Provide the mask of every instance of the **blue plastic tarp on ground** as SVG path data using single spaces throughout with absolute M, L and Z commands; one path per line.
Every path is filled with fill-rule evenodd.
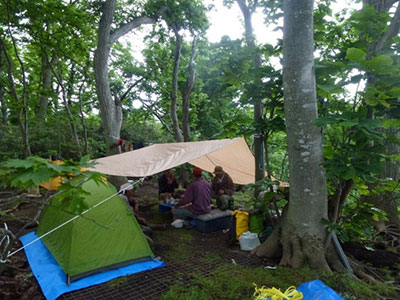
M 25 248 L 25 252 L 32 271 L 38 282 L 46 299 L 51 300 L 55 299 L 65 293 L 77 290 L 98 284 L 103 283 L 115 278 L 133 274 L 152 269 L 164 266 L 164 262 L 157 260 L 143 262 L 137 263 L 116 269 L 92 275 L 73 282 L 68 287 L 66 284 L 66 275 L 56 261 L 45 245 L 40 240 Z M 32 241 L 38 237 L 34 232 L 29 233 L 20 238 L 21 242 L 25 245 Z
M 345 299 L 340 296 L 332 289 L 328 286 L 324 284 L 321 280 L 316 280 L 308 282 L 307 282 L 300 285 L 296 290 L 303 293 L 303 300 L 343 300 Z
M 302 293 L 303 295 L 303 300 L 346 300 L 340 296 L 332 289 L 328 286 L 323 283 L 322 281 L 317 279 L 312 281 L 301 284 L 297 289 L 297 291 Z M 269 298 L 265 299 L 268 300 L 272 300 Z

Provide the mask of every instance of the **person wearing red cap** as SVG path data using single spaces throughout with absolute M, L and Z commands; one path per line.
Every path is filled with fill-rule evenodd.
M 195 167 L 192 172 L 195 179 L 193 183 L 188 187 L 184 195 L 180 200 L 175 207 L 172 212 L 176 219 L 186 219 L 190 217 L 195 217 L 200 215 L 209 213 L 211 210 L 211 184 L 201 178 L 202 174 L 202 169 Z

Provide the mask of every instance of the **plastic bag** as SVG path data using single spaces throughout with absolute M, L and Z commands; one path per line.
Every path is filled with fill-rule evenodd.
M 328 286 L 324 284 L 321 280 L 316 280 L 308 282 L 307 282 L 300 285 L 297 289 L 298 291 L 303 293 L 303 300 L 343 300 L 345 299 L 340 296 L 332 289 Z
M 180 219 L 177 219 L 171 223 L 172 226 L 176 228 L 182 228 L 184 224 L 184 220 Z

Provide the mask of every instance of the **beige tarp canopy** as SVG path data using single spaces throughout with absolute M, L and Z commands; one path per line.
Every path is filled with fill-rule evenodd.
M 215 166 L 220 165 L 231 176 L 234 182 L 238 184 L 247 184 L 254 183 L 255 179 L 255 159 L 244 138 L 238 138 L 234 139 L 229 139 L 205 141 L 176 143 L 156 144 L 136 150 L 94 160 L 97 164 L 89 170 L 91 170 L 110 175 L 136 177 L 150 176 L 183 164 L 188 163 L 201 168 L 209 172 L 213 172 Z M 288 185 L 282 182 L 281 185 Z

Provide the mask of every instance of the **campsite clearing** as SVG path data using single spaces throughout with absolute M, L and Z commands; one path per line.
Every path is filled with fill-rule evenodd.
M 399 299 L 399 295 L 394 294 L 394 289 L 382 284 L 368 284 L 354 281 L 348 275 L 318 273 L 309 269 L 293 269 L 281 267 L 269 270 L 266 266 L 275 266 L 279 259 L 266 261 L 252 256 L 248 256 L 248 252 L 240 251 L 238 246 L 228 247 L 226 235 L 222 232 L 204 234 L 192 229 L 175 229 L 170 227 L 165 230 L 154 231 L 152 237 L 156 243 L 155 255 L 161 257 L 165 263 L 164 267 L 113 280 L 106 283 L 63 295 L 58 299 L 250 299 L 254 289 L 253 282 L 259 286 L 263 285 L 285 289 L 291 285 L 297 286 L 303 282 L 319 278 L 338 292 L 347 299 L 377 299 L 377 294 L 384 296 L 388 299 Z M 35 300 L 44 299 L 39 287 L 30 270 L 23 252 L 20 252 L 11 259 L 10 269 L 0 277 L 0 298 L 5 300 L 16 299 L 24 299 Z M 144 215 L 151 223 L 160 224 L 169 224 L 171 220 L 169 214 L 159 214 L 156 206 L 144 210 Z M 26 199 L 13 214 L 17 216 L 25 218 L 35 214 L 38 198 L 34 201 Z M 9 221 L 9 226 L 14 232 L 21 226 L 21 222 Z

